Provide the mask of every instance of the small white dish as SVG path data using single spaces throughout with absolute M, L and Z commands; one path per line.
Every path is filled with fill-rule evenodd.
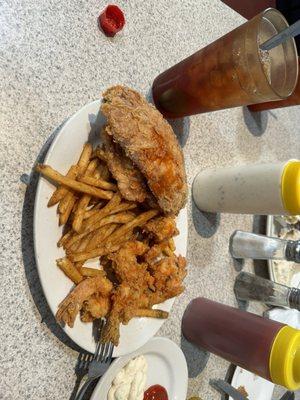
M 146 389 L 153 385 L 158 384 L 164 387 L 167 391 L 169 400 L 186 400 L 187 391 L 188 375 L 186 360 L 182 351 L 176 344 L 167 338 L 155 337 L 150 340 L 142 347 L 133 353 L 120 358 L 114 361 L 111 366 L 98 383 L 91 397 L 91 400 L 106 400 L 107 394 L 116 375 L 128 362 L 131 359 L 143 354 L 148 362 L 148 369 Z
M 239 367 L 236 367 L 231 383 L 232 386 L 237 389 L 241 387 L 247 392 L 249 400 L 271 400 L 273 394 L 274 388 L 274 384 L 246 370 Z M 231 397 L 228 399 L 233 400 Z
M 55 187 L 45 179 L 40 177 L 36 193 L 34 215 L 34 244 L 37 267 L 42 287 L 46 298 L 51 310 L 55 316 L 59 304 L 72 289 L 73 284 L 56 265 L 55 260 L 64 256 L 64 251 L 57 247 L 57 242 L 62 234 L 62 227 L 58 227 L 58 219 L 56 213 L 56 206 L 48 208 L 47 203 Z M 100 110 L 100 99 L 84 106 L 67 121 L 56 136 L 45 158 L 44 163 L 48 164 L 61 173 L 66 173 L 70 166 L 78 161 L 83 145 L 88 141 L 99 142 L 99 135 L 101 127 L 105 122 Z M 155 335 L 165 321 L 160 319 L 140 318 L 135 318 L 125 326 L 121 325 L 120 336 L 120 345 L 114 349 L 114 357 L 118 357 L 132 352 L 142 346 Z M 78 345 L 93 354 L 95 350 L 95 342 L 92 332 L 92 323 L 83 323 L 77 316 L 73 329 L 67 326 L 63 328 L 67 335 Z M 187 246 L 187 211 L 185 207 L 179 214 L 177 218 L 177 224 L 180 234 L 174 238 L 177 253 L 185 257 Z M 157 306 L 163 310 L 170 312 L 175 299 L 171 299 Z M 89 262 L 90 266 L 98 262 L 96 259 Z

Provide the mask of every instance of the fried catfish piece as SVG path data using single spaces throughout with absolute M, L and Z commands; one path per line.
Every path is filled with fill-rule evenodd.
M 111 293 L 113 286 L 111 282 L 106 278 L 102 276 L 97 276 L 85 279 L 78 284 L 67 296 L 63 301 L 59 304 L 58 309 L 56 316 L 57 321 L 65 323 L 71 327 L 73 327 L 75 319 L 78 313 L 82 308 L 85 302 L 89 300 L 94 293 L 101 293 L 102 296 L 107 297 Z
M 133 162 L 138 168 L 146 179 L 148 186 L 156 198 L 161 209 L 166 213 L 170 213 L 177 214 L 180 210 L 185 205 L 187 197 L 187 186 L 183 155 L 175 135 L 171 127 L 161 114 L 138 93 L 130 88 L 122 86 L 115 86 L 108 89 L 103 96 L 103 103 L 100 109 L 106 117 L 110 128 L 108 132 L 113 138 L 113 140 L 121 146 L 125 153 Z
M 104 143 L 104 151 L 103 156 L 113 177 L 116 179 L 118 187 L 123 197 L 129 201 L 144 202 L 149 195 L 150 194 L 146 184 L 145 179 L 139 170 L 134 166 L 132 162 L 125 154 L 121 147 L 117 144 L 113 142 L 112 135 L 107 133 L 112 131 L 110 129 L 107 125 L 102 131 L 101 135 Z

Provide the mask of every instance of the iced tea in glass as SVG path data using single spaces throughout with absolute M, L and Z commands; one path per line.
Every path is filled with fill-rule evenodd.
M 298 56 L 294 39 L 290 38 L 286 42 L 267 52 L 259 50 L 259 45 L 287 27 L 288 23 L 282 14 L 277 9 L 269 8 L 252 19 L 181 62 L 162 73 L 154 80 L 152 89 L 153 97 L 156 106 L 163 115 L 168 118 L 177 118 L 185 116 L 239 106 L 247 105 L 276 100 L 285 99 L 293 93 L 297 82 L 298 72 Z
M 299 74 L 298 81 L 298 82 L 294 91 L 293 94 L 286 99 L 284 100 L 266 102 L 266 103 L 255 104 L 248 106 L 249 110 L 253 112 L 255 112 L 273 109 L 287 107 L 291 106 L 300 105 L 300 76 Z M 300 66 L 300 58 L 299 60 L 299 68 Z

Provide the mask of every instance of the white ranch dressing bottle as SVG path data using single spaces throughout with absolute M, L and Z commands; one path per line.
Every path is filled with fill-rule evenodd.
M 192 190 L 193 198 L 198 208 L 203 211 L 210 212 L 238 213 L 243 214 L 274 215 L 296 215 L 300 213 L 300 161 L 296 160 L 290 160 L 285 162 L 264 164 L 254 164 L 223 168 L 211 170 L 206 170 L 198 173 L 194 180 Z

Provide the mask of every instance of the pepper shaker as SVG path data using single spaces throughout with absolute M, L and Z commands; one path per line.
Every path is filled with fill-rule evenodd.
M 292 288 L 269 280 L 246 272 L 241 272 L 237 277 L 235 281 L 234 290 L 237 299 L 241 300 L 260 301 L 269 305 L 292 308 L 300 310 L 300 290 L 296 288 Z

